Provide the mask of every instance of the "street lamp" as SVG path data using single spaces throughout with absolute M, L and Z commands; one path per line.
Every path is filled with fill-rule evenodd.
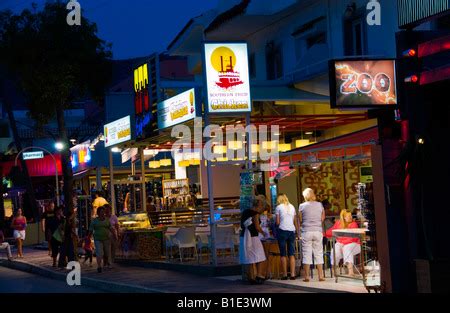
M 61 151 L 63 150 L 65 146 L 64 143 L 60 142 L 56 142 L 54 146 L 56 150 Z
M 30 147 L 23 148 L 17 155 L 15 159 L 15 164 L 16 168 L 17 166 L 18 157 L 24 152 L 28 150 L 35 149 L 39 149 L 44 151 L 49 154 L 52 158 L 54 162 L 55 170 L 55 176 L 56 190 L 56 194 L 57 206 L 61 205 L 60 204 L 59 197 L 59 188 L 58 175 L 58 171 L 56 159 L 53 154 L 46 149 L 41 147 L 34 146 L 30 146 Z M 55 146 L 56 148 L 56 145 L 59 143 L 56 143 Z

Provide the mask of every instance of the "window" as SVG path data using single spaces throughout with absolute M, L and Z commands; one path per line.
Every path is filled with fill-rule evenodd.
M 283 75 L 283 57 L 282 50 L 281 46 L 275 46 L 274 42 L 269 42 L 266 46 L 266 62 L 267 80 L 273 80 L 281 78 Z
M 316 34 L 311 36 L 306 39 L 306 43 L 307 49 L 309 49 L 313 47 L 314 45 L 319 44 L 325 44 L 327 41 L 327 37 L 325 32 L 320 32 L 322 33 Z
M 361 14 L 356 14 L 344 20 L 344 47 L 345 55 L 349 56 L 362 55 L 366 54 L 366 32 L 364 20 L 364 16 Z
M 297 61 L 299 61 L 307 54 L 309 49 L 316 45 L 321 44 L 327 44 L 327 26 L 328 28 L 327 20 L 325 16 L 320 16 L 308 22 L 303 24 L 299 27 L 295 29 L 291 35 L 294 39 L 295 53 Z
M 249 57 L 249 74 L 251 79 L 255 79 L 256 77 L 256 58 L 255 53 L 251 53 Z
M 9 125 L 7 121 L 0 121 L 0 138 L 9 138 L 10 136 L 10 134 Z

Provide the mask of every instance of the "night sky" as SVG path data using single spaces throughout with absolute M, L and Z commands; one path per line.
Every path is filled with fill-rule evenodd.
M 218 0 L 78 0 L 88 19 L 97 23 L 100 38 L 113 43 L 114 60 L 148 55 L 154 52 L 163 52 L 171 41 L 190 19 L 199 15 L 208 10 L 216 7 Z M 45 0 L 0 0 L 0 10 L 10 9 L 17 13 L 26 8 L 31 8 L 31 3 L 35 2 L 41 7 Z M 63 0 L 65 4 L 69 0 Z

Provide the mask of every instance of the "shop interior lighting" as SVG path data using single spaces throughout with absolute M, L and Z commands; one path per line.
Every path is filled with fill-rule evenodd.
M 112 149 L 111 147 L 111 152 L 114 153 L 120 153 L 121 151 L 121 149 L 117 147 L 113 147 Z
M 307 135 L 313 135 L 313 132 L 312 131 L 308 131 L 304 133 Z
M 277 149 L 278 143 L 278 141 L 263 141 L 262 144 L 262 148 L 266 150 L 273 150 Z
M 238 150 L 243 148 L 243 142 L 241 141 L 229 141 L 228 144 L 228 148 L 231 150 Z
M 222 157 L 215 159 L 219 162 L 227 162 L 228 160 L 228 158 L 226 157 Z

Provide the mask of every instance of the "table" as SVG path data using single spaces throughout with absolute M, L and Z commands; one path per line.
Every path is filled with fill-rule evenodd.
M 366 232 L 368 232 L 368 229 L 362 228 L 356 228 L 352 229 L 336 229 L 332 231 L 332 235 L 333 257 L 334 262 L 333 266 L 336 284 L 338 281 L 338 277 L 342 277 L 359 280 L 363 281 L 365 287 L 367 288 L 366 281 L 367 283 L 364 266 L 365 266 L 365 254 L 363 250 L 363 243 L 366 239 Z M 362 278 L 345 275 L 338 274 L 337 269 L 336 255 L 335 246 L 336 240 L 338 237 L 342 237 L 359 238 L 361 243 L 361 250 L 360 257 L 361 263 L 363 267 L 362 272 Z

